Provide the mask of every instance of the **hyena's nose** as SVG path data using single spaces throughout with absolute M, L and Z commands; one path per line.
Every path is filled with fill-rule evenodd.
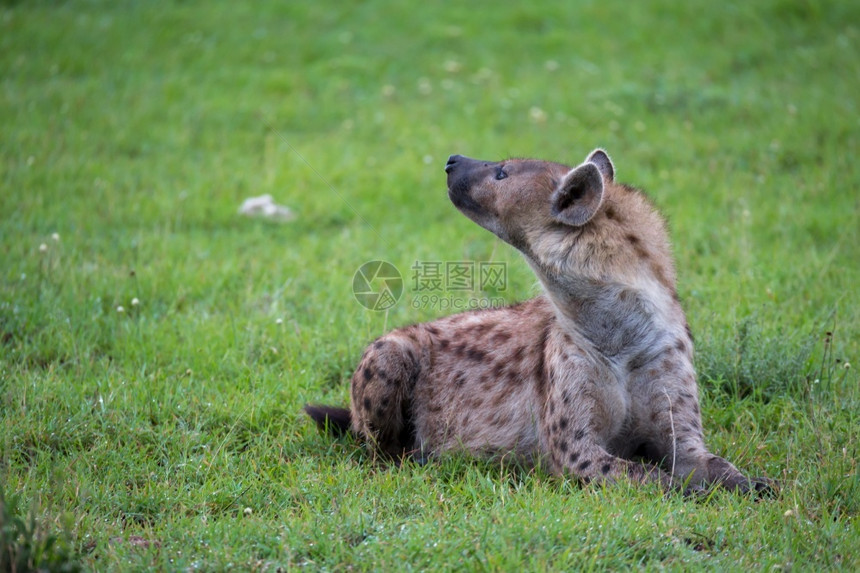
M 464 156 L 458 155 L 450 155 L 445 167 L 445 172 L 450 173 L 456 165 Z

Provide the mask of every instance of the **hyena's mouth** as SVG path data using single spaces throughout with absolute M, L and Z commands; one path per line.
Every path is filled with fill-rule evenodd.
M 465 178 L 459 178 L 451 183 L 449 175 L 449 187 L 448 194 L 449 198 L 456 207 L 462 211 L 466 211 L 474 213 L 479 213 L 483 211 L 482 207 L 471 197 L 468 183 Z

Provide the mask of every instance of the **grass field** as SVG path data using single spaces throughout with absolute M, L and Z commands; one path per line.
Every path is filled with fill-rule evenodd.
M 860 192 L 860 3 L 787 0 L 692 2 L 444 3 L 5 1 L 0 4 L 0 481 L 6 502 L 0 516 L 0 556 L 16 551 L 98 570 L 579 570 L 583 569 L 860 570 L 860 388 Z M 670 220 L 683 300 L 696 341 L 706 434 L 711 448 L 751 473 L 781 479 L 784 489 L 777 499 L 758 501 L 722 492 L 698 502 L 624 484 L 602 489 L 550 477 L 541 471 L 452 457 L 438 464 L 394 468 L 374 464 L 357 444 L 320 436 L 299 410 L 306 402 L 347 404 L 349 375 L 365 344 L 392 327 L 449 313 L 414 298 L 414 262 L 504 262 L 507 290 L 439 293 L 446 300 L 523 300 L 539 291 L 521 256 L 463 217 L 447 200 L 443 165 L 451 152 L 492 159 L 515 155 L 578 163 L 597 145 L 612 153 L 620 180 L 646 189 Z M 353 273 L 363 263 L 378 258 L 394 263 L 406 279 L 403 299 L 387 312 L 368 312 L 352 296 Z M 237 215 L 242 200 L 266 193 L 293 209 L 296 221 L 280 223 Z

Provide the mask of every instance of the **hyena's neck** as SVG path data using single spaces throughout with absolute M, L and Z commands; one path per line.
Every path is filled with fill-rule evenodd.
M 621 365 L 643 360 L 643 353 L 659 353 L 664 347 L 675 343 L 679 337 L 687 341 L 686 322 L 682 309 L 669 291 L 656 284 L 629 284 L 576 277 L 552 278 L 539 274 L 548 298 L 554 308 L 559 326 L 578 340 L 590 346 L 601 355 Z

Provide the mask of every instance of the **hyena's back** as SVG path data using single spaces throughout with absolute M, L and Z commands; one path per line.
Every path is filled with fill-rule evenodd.
M 491 454 L 512 452 L 524 458 L 533 458 L 537 452 L 539 436 L 538 422 L 542 414 L 541 386 L 546 383 L 546 341 L 554 317 L 547 299 L 540 297 L 515 306 L 467 312 L 396 330 L 379 338 L 367 348 L 353 376 L 350 419 L 352 431 L 373 441 L 378 449 L 395 457 L 411 454 L 425 455 L 454 449 Z M 342 430 L 344 410 L 310 407 L 306 410 L 322 428 L 328 419 L 329 429 Z

